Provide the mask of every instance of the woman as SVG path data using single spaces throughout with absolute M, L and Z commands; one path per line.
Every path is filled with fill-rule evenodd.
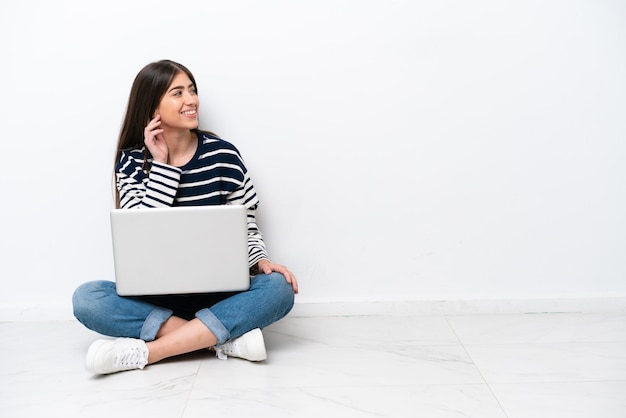
M 242 204 L 247 208 L 249 255 L 249 264 L 254 275 L 248 291 L 213 294 L 122 297 L 116 294 L 115 282 L 95 281 L 82 284 L 73 295 L 74 316 L 85 326 L 101 334 L 120 338 L 96 340 L 88 349 L 85 368 L 94 373 L 103 374 L 142 368 L 166 358 L 206 348 L 213 348 L 221 359 L 231 355 L 253 361 L 265 360 L 266 353 L 261 329 L 282 318 L 291 310 L 298 287 L 297 280 L 287 268 L 269 260 L 255 217 L 258 198 L 240 154 L 234 146 L 211 133 L 198 130 L 198 114 L 199 102 L 195 80 L 190 71 L 182 65 L 168 60 L 148 64 L 139 72 L 133 84 L 117 148 L 115 167 L 117 207 L 128 209 L 193 205 Z

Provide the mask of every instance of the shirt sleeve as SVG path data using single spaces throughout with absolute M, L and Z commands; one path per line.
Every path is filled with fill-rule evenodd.
M 244 162 L 236 148 L 233 148 L 236 152 L 238 158 L 237 162 L 243 174 L 243 180 L 237 188 L 237 189 L 230 193 L 227 200 L 227 204 L 240 205 L 246 206 L 247 211 L 248 239 L 249 265 L 252 269 L 261 259 L 268 259 L 268 253 L 263 238 L 263 236 L 256 222 L 256 209 L 259 203 L 259 200 L 254 186 Z
M 260 259 L 269 259 L 265 244 L 263 240 L 263 236 L 256 223 L 255 208 L 247 209 L 248 242 L 249 267 L 253 267 Z
M 173 205 L 182 173 L 179 168 L 160 163 L 153 162 L 148 175 L 143 170 L 143 159 L 139 159 L 129 153 L 123 153 L 116 167 L 116 185 L 119 192 L 121 208 L 142 208 L 169 207 Z

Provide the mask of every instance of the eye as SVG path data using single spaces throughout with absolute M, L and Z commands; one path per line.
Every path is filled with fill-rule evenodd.
M 190 93 L 195 95 L 196 93 L 197 95 L 197 90 L 195 86 L 190 88 Z

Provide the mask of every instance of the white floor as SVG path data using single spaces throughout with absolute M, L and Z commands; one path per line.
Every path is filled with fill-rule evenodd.
M 88 346 L 97 335 L 70 321 L 0 323 L 0 417 L 167 417 L 369 417 L 551 417 L 626 418 L 626 314 L 527 314 L 523 315 L 307 317 L 289 317 L 264 331 L 269 359 L 262 363 L 252 363 L 237 359 L 219 360 L 210 352 L 195 353 L 135 371 L 106 376 L 92 376 L 83 369 L 84 355 Z

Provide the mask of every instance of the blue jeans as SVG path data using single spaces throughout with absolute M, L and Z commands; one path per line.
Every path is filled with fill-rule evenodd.
M 188 319 L 198 318 L 217 338 L 219 345 L 238 337 L 255 328 L 263 328 L 277 321 L 287 315 L 293 306 L 294 294 L 292 287 L 280 273 L 261 274 L 252 278 L 249 290 L 241 292 L 202 294 L 135 297 L 122 297 L 117 294 L 114 281 L 95 281 L 84 283 L 75 290 L 73 297 L 74 316 L 88 328 L 101 334 L 116 337 L 140 338 L 146 341 L 153 341 L 162 325 L 173 315 Z

